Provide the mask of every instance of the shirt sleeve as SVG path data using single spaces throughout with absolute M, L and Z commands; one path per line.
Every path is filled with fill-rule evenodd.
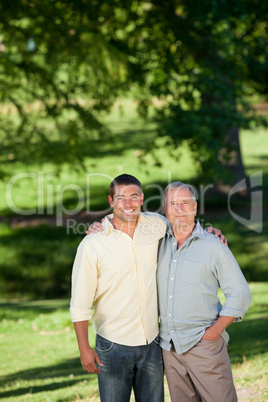
M 159 239 L 164 237 L 167 231 L 170 226 L 170 222 L 168 221 L 166 217 L 158 213 L 150 212 L 147 211 L 143 213 L 143 214 L 152 221 L 152 224 L 156 224 L 159 229 Z
M 217 248 L 215 265 L 216 269 L 216 276 L 226 299 L 224 306 L 220 312 L 220 316 L 236 317 L 235 321 L 241 321 L 248 309 L 252 300 L 252 296 L 247 282 L 230 249 L 218 241 Z
M 72 291 L 70 307 L 70 314 L 73 322 L 84 321 L 91 319 L 91 310 L 97 286 L 97 257 L 93 247 L 89 247 L 90 239 L 91 234 L 81 242 L 77 250 L 74 262 L 72 274 Z
M 171 225 L 167 218 L 164 216 L 160 214 L 157 214 L 161 222 L 162 230 L 162 232 L 163 236 L 161 237 L 164 237 L 167 231 L 171 226 Z

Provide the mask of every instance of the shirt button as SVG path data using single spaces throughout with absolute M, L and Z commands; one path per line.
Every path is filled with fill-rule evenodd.
M 174 247 L 176 244 L 177 243 L 173 243 Z
M 172 298 L 172 295 L 168 296 L 171 298 Z
M 175 258 L 174 262 L 178 261 L 176 260 Z
M 175 332 L 173 331 L 172 329 L 171 333 Z
M 171 316 L 171 314 L 168 315 Z
M 172 280 L 174 280 L 173 276 L 171 279 Z

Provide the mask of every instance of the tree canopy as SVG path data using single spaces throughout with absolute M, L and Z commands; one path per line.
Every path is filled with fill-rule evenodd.
M 59 166 L 64 163 L 82 165 L 86 157 L 94 156 L 103 141 L 112 141 L 113 137 L 102 121 L 103 113 L 110 110 L 116 99 L 130 93 L 138 100 L 138 111 L 145 117 L 149 107 L 153 107 L 159 126 L 159 133 L 172 153 L 183 141 L 187 141 L 201 175 L 216 179 L 223 178 L 228 164 L 239 165 L 239 145 L 236 127 L 246 127 L 256 118 L 250 109 L 249 100 L 255 94 L 266 95 L 268 90 L 267 69 L 268 48 L 267 27 L 268 3 L 261 0 L 205 0 L 196 2 L 192 0 L 113 0 L 42 0 L 2 0 L 0 4 L 0 101 L 2 105 L 0 124 L 2 147 L 0 152 L 1 174 L 5 174 L 7 164 L 16 161 L 50 161 Z

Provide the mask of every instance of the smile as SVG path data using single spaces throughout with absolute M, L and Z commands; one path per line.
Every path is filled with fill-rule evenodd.
M 134 209 L 130 210 L 122 210 L 123 213 L 130 213 L 134 212 Z

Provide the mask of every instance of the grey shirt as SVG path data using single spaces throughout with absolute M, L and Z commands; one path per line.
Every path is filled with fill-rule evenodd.
M 252 296 L 247 283 L 231 251 L 212 235 L 205 231 L 197 221 L 195 228 L 192 234 L 179 249 L 171 227 L 167 232 L 161 244 L 159 252 L 157 277 L 158 287 L 158 295 L 160 314 L 160 329 L 161 347 L 166 350 L 170 350 L 172 340 L 178 354 L 184 353 L 195 345 L 203 337 L 205 330 L 213 324 L 219 316 L 226 316 L 235 317 L 237 321 L 241 321 L 250 305 Z M 220 287 L 227 298 L 223 308 L 217 295 Z M 221 335 L 228 344 L 229 336 L 225 330 Z

